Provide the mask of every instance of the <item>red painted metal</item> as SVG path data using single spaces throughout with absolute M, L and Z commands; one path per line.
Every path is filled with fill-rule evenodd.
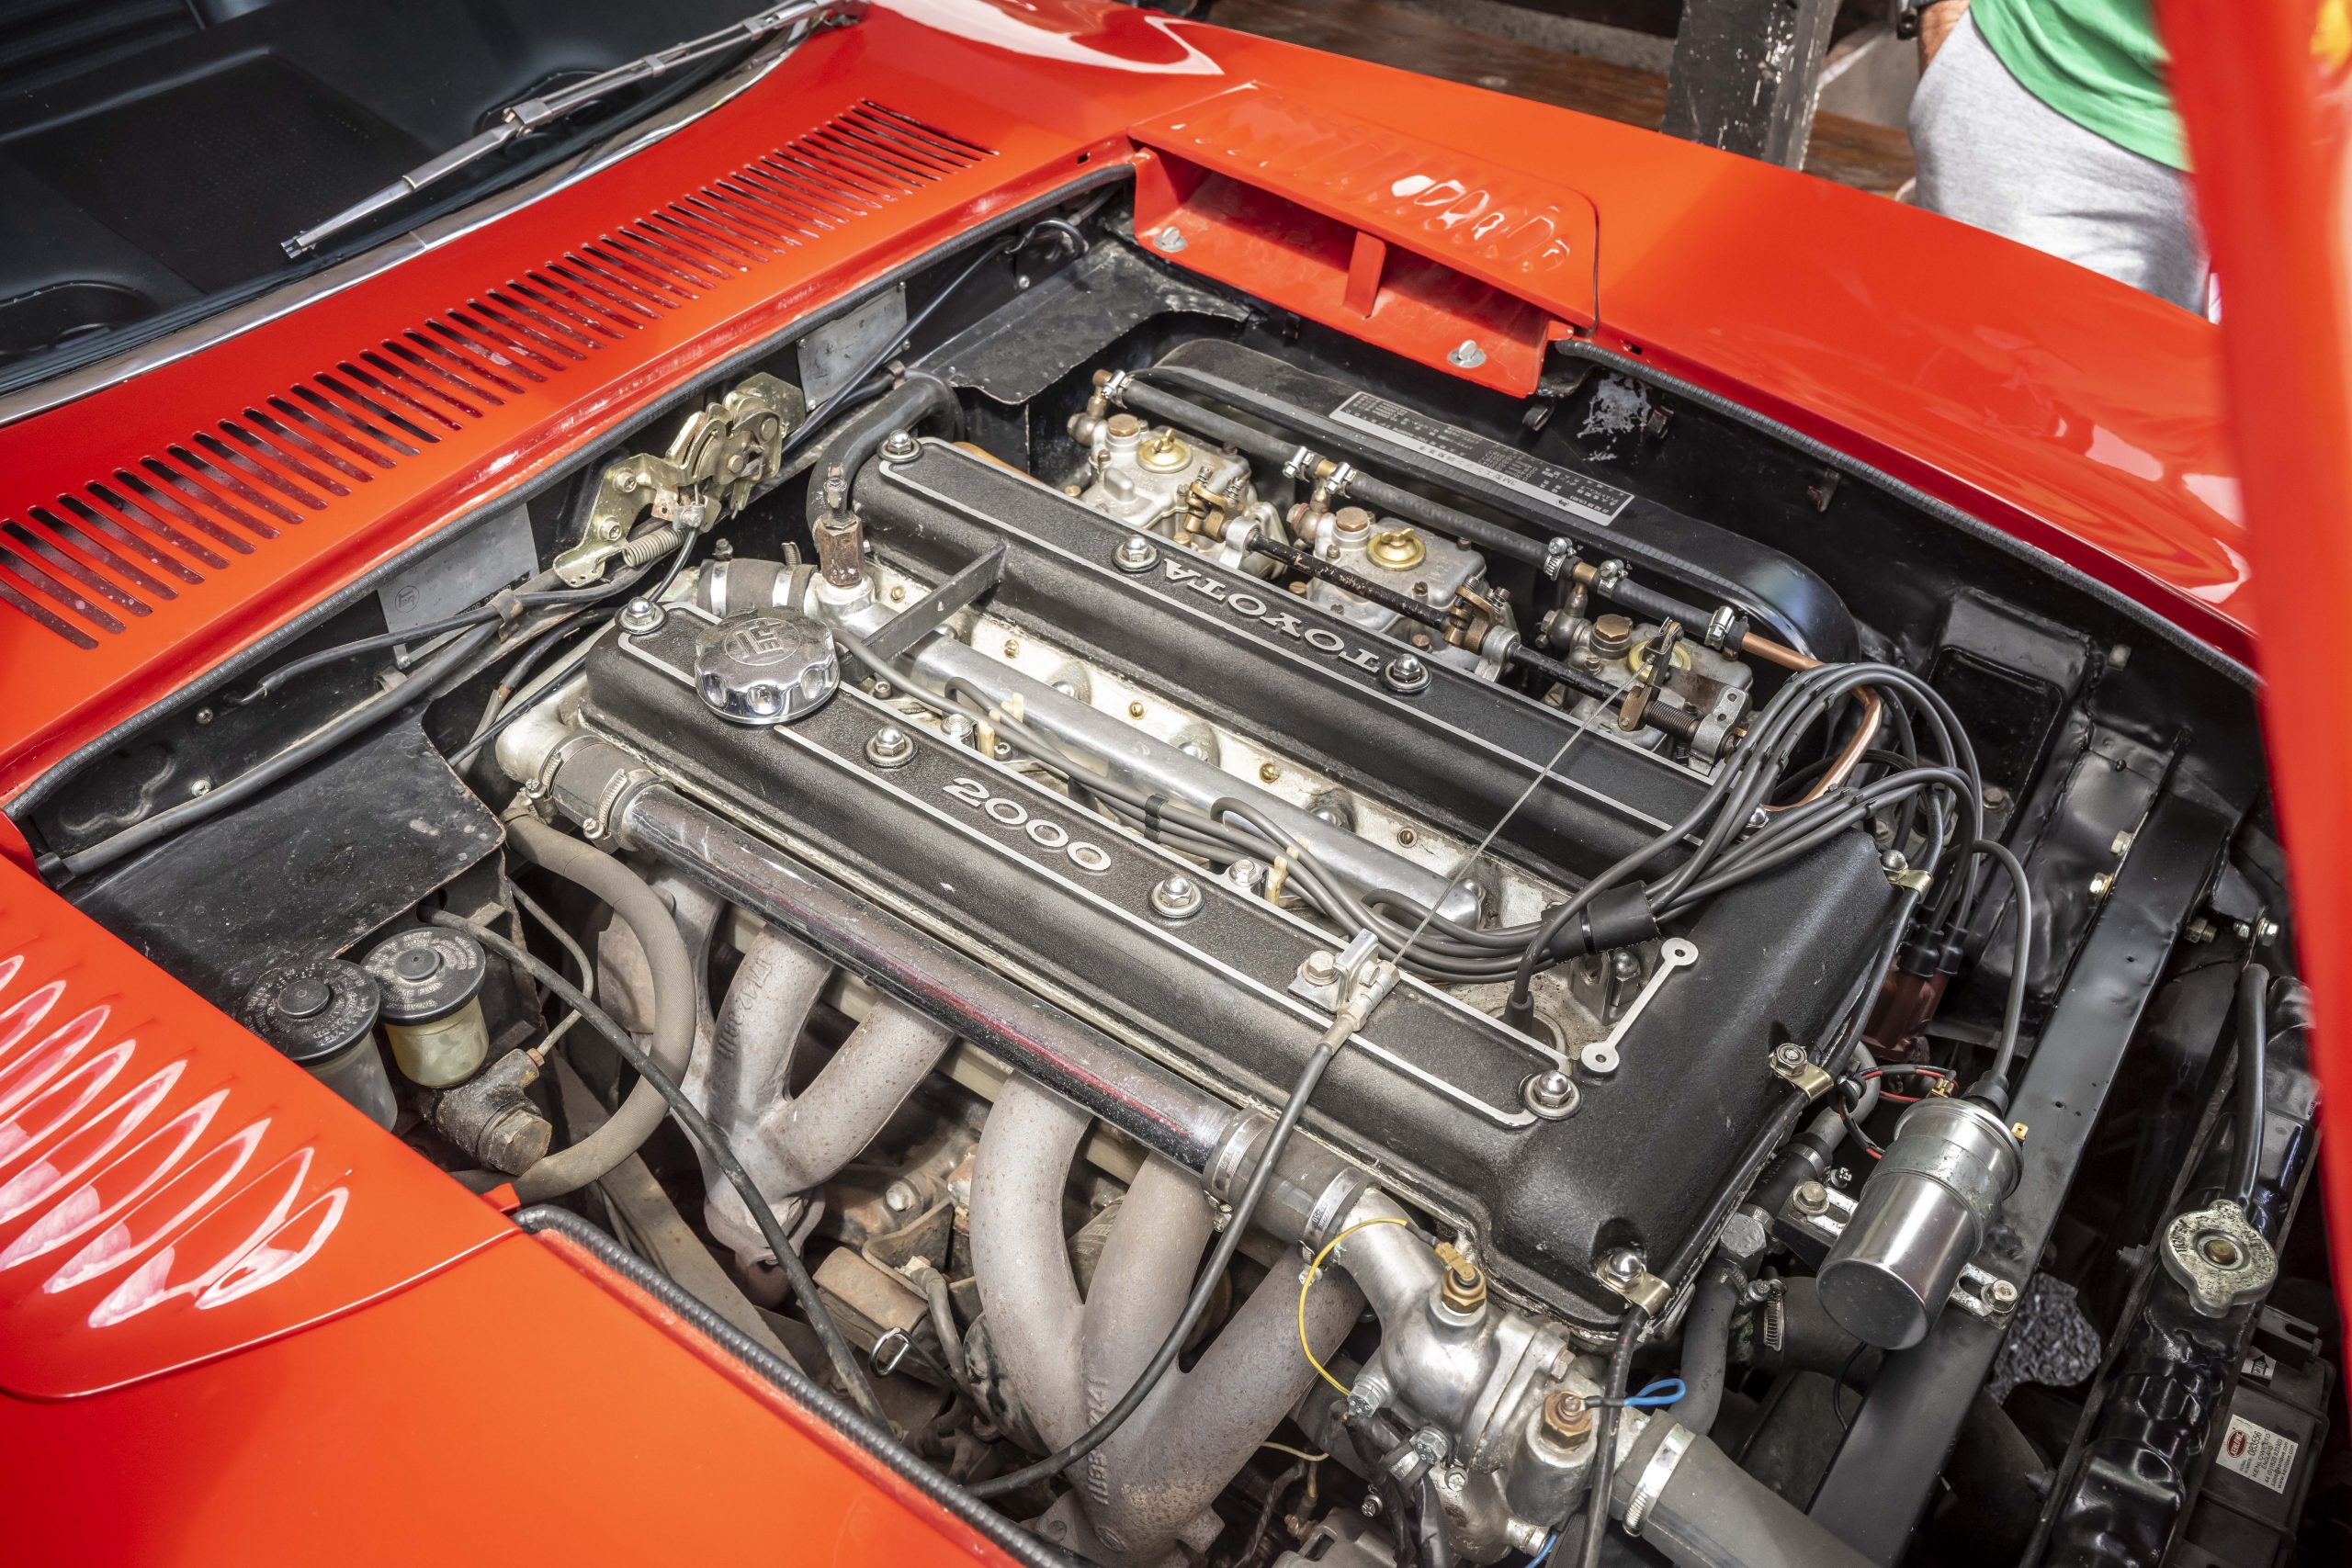
M 1085 0 L 907 0 L 816 42 L 737 101 L 579 186 L 180 364 L 0 430 L 0 520 L 23 521 L 51 551 L 14 550 L 0 588 L 55 604 L 30 570 L 126 627 L 115 633 L 70 607 L 51 612 L 100 642 L 90 649 L 0 608 L 0 668 L 46 672 L 0 686 L 0 798 L 184 680 L 452 517 L 589 446 L 620 418 L 842 289 L 1097 162 L 1136 155 L 1136 137 L 1178 142 L 1190 107 L 1261 82 L 1250 101 L 1358 133 L 1430 179 L 1496 191 L 1511 210 L 1600 213 L 1597 276 L 1429 235 L 1412 201 L 1370 202 L 1358 162 L 1293 170 L 1239 133 L 1189 152 L 1275 183 L 1280 198 L 1334 214 L 1564 323 L 1601 316 L 1597 340 L 1775 414 L 2118 585 L 2233 653 L 2245 653 L 2244 571 L 2218 416 L 2213 333 L 2192 317 L 2030 251 L 1818 181 L 1561 110 Z M 787 233 L 748 196 L 786 183 L 769 162 L 865 104 L 884 106 L 993 156 L 910 190 L 865 190 L 863 217 L 820 204 Z M 131 515 L 105 498 L 177 448 L 210 468 Z M 1403 307 L 1354 319 L 1362 337 L 1425 358 L 1441 340 Z M 368 423 L 420 450 L 405 455 L 302 400 L 322 376 L 371 402 Z M 1227 270 L 1274 295 L 1299 284 L 1234 258 Z M 391 343 L 426 362 L 392 358 L 427 391 L 373 368 Z M 381 396 L 338 371 L 346 364 L 378 376 Z M 141 601 L 141 615 L 89 583 L 93 578 Z M 289 417 L 280 402 L 318 412 L 323 429 Z
M 1756 407 L 2039 545 L 2243 657 L 2247 614 L 2233 480 L 2221 446 L 2214 333 L 2185 313 L 2013 244 L 1825 183 L 1579 115 L 1088 0 L 903 0 L 815 43 L 736 102 L 575 187 L 200 355 L 0 430 L 0 519 L 72 518 L 63 496 L 110 512 L 87 491 L 205 436 L 228 445 L 218 498 L 181 502 L 254 546 L 249 553 L 164 518 L 227 565 L 207 563 L 129 515 L 109 519 L 206 581 L 193 585 L 116 536 L 48 540 L 94 576 L 134 567 L 177 596 L 139 587 L 146 615 L 111 602 L 49 557 L 26 563 L 125 626 L 85 650 L 0 607 L 0 669 L 42 669 L 45 679 L 0 687 L 0 795 L 438 525 L 575 455 L 632 411 L 854 284 L 1100 162 L 1138 156 L 1131 132 L 1168 142 L 1187 111 L 1248 84 L 1419 161 L 1418 173 L 1568 213 L 1588 199 L 1600 217 L 1598 267 L 1520 270 L 1414 231 L 1409 204 L 1380 215 L 1361 188 L 1261 170 L 1284 200 L 1320 204 L 1411 254 L 1414 244 L 1550 318 L 1574 324 L 1599 307 L 1598 341 Z M 756 260 L 750 209 L 712 194 L 760 186 L 753 164 L 866 102 L 888 106 L 993 157 L 942 177 Z M 275 458 L 220 428 L 292 400 L 337 368 L 415 332 L 434 337 L 435 442 L 411 457 L 358 434 L 391 468 L 303 424 L 300 434 L 370 478 L 350 474 L 286 436 Z M 603 263 L 612 297 L 556 303 L 562 258 L 630 237 L 660 256 Z M 1350 330 L 1424 359 L 1436 341 L 1404 310 L 1375 310 Z M 232 505 L 277 530 L 266 544 L 219 508 Z M 1238 169 L 1249 142 L 1193 150 Z M 41 600 L 44 591 L 0 563 L 0 585 Z M 1298 284 L 1250 273 L 1270 294 Z
M 508 1233 L 512 1238 L 376 1305 L 238 1356 L 91 1398 L 40 1404 L 0 1395 L 0 1474 L 7 1477 L 9 1559 L 18 1562 L 151 1568 L 251 1568 L 251 1564 L 480 1562 L 999 1564 L 1007 1559 L 807 1412 L 729 1362 L 650 1300 L 572 1253 Z
M 2345 779 L 2352 774 L 2352 695 L 2347 695 L 2341 631 L 2352 594 L 2352 250 L 2346 242 L 2352 213 L 2352 21 L 2342 6 L 2301 0 L 2166 0 L 2160 11 L 2197 175 L 2197 200 L 2220 280 L 2232 434 L 2252 525 L 2251 554 L 2257 576 L 2264 711 L 2277 807 L 2294 883 L 2297 953 L 2318 1007 L 2313 1051 L 2328 1107 L 2352 1104 L 2352 827 L 2344 809 Z M 2332 1129 L 2320 1148 L 2339 1290 L 2352 1291 L 2352 1142 Z
M 1575 190 L 1250 83 L 1182 111 L 1133 128 L 1134 139 L 1160 155 L 1138 162 L 1135 228 L 1157 248 L 1190 266 L 1333 327 L 1371 337 L 1404 355 L 1517 397 L 1533 392 L 1551 341 L 1593 324 L 1598 220 L 1590 203 Z
M 49 1399 L 91 1394 L 215 1358 L 390 1293 L 509 1232 L 494 1213 L 267 1047 L 14 866 L 0 864 L 0 1393 Z
M 1517 389 L 1555 322 L 1780 419 L 2029 540 L 2245 658 L 2252 615 L 2213 330 L 2196 319 L 2047 257 L 1867 196 L 1585 117 L 1088 0 L 899 0 L 810 47 L 736 102 L 567 191 L 209 352 L 0 431 L 0 518 L 18 523 L 0 581 L 0 795 L 437 526 L 589 449 L 619 422 L 850 288 L 1107 162 L 1135 162 L 1144 226 L 1182 224 L 1187 265 L 1429 364 L 1479 330 L 1499 345 L 1466 378 Z M 989 1553 L 811 1420 L 674 1330 L 653 1303 L 511 1227 L 17 872 L 0 867 L 1 1010 L 54 980 L 65 988 L 1 1058 L 0 1128 L 0 1189 L 76 1138 L 101 1144 L 112 1100 L 178 1065 L 142 1129 L 220 1095 L 203 1134 L 119 1212 L 130 1247 L 46 1292 L 84 1236 L 0 1270 L 0 1464 L 11 1480 L 10 1544 L 30 1562 L 408 1561 L 448 1552 L 610 1560 L 769 1554 L 905 1562 Z M 2341 529 L 2321 543 L 2270 526 L 2257 539 L 2274 622 L 2282 795 L 2324 1007 L 2340 1010 L 2346 837 L 2327 811 L 2347 732 L 2325 616 L 2352 589 Z M 2247 329 L 2231 361 L 2250 498 L 2264 517 L 2345 516 L 2345 314 L 2289 321 L 2322 279 L 2271 275 L 2243 239 L 2216 243 Z M 2271 163 L 2211 205 L 2218 233 L 2342 234 L 2334 152 L 2323 167 Z M 2277 28 L 2182 73 L 2205 165 L 2272 155 L 2211 127 L 2284 81 Z M 810 191 L 800 159 L 820 150 L 857 164 L 856 187 Z M 876 148 L 876 114 L 913 118 L 934 141 Z M 52 1191 L 40 1213 L 0 1221 L 0 1255 L 67 1203 Z M 1277 254 L 1284 221 L 1332 242 L 1311 256 Z M 120 487 L 154 463 L 180 473 L 148 502 Z M 130 1145 L 117 1143 L 100 1195 L 136 1184 Z M 75 1073 L 104 1073 L 106 1089 L 59 1119 Z M 1323 137 L 1323 162 L 1285 156 L 1290 131 Z M 2211 28 L 2244 6 L 2174 0 Z M 541 1476 L 597 1478 L 571 1506 Z M 51 1036 L 101 1004 L 71 1055 Z M 6 606 L 10 592 L 95 644 Z

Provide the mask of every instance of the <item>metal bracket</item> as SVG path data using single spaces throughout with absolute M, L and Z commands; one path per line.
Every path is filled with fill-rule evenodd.
M 864 638 L 869 651 L 883 661 L 893 660 L 959 612 L 993 589 L 1001 581 L 1007 557 L 1007 547 L 1001 544 L 966 565 L 925 596 L 921 603 L 895 615 Z
M 1666 1281 L 1644 1269 L 1629 1279 L 1619 1279 L 1604 1269 L 1597 1272 L 1600 1281 L 1630 1303 L 1642 1307 L 1654 1321 L 1662 1314 L 1672 1298 L 1672 1290 Z
M 1774 1048 L 1768 1060 L 1772 1073 L 1802 1089 L 1811 1101 L 1818 1101 L 1836 1089 L 1836 1078 L 1826 1069 L 1813 1062 L 1801 1046 L 1792 1043 L 1784 1043 Z
M 631 530 L 649 513 L 660 524 L 698 534 L 741 509 L 780 467 L 783 439 L 807 414 L 802 392 L 771 375 L 760 372 L 689 416 L 663 455 L 633 454 L 605 468 L 581 538 L 554 558 L 554 570 L 564 583 L 576 588 L 599 581 L 614 558 L 628 558 Z
M 1780 1240 L 1815 1265 L 1834 1247 L 1851 1219 L 1857 1204 L 1852 1197 L 1825 1184 L 1806 1184 L 1818 1190 L 1823 1206 L 1810 1212 L 1793 1198 L 1775 1221 Z M 2015 1312 L 2021 1295 L 2016 1283 L 1973 1262 L 1964 1265 L 1948 1298 L 1948 1304 L 1984 1322 L 2003 1322 Z
M 1619 1044 L 1674 970 L 1696 964 L 1700 950 L 1685 938 L 1668 938 L 1661 944 L 1659 958 L 1644 986 L 1605 1037 L 1579 1047 L 1577 1060 L 1587 1072 L 1605 1076 L 1615 1073 L 1621 1064 Z
M 870 1353 L 870 1362 L 876 1374 L 888 1377 L 894 1373 L 912 1349 L 912 1338 L 904 1328 L 895 1326 L 887 1330 L 876 1338 Z

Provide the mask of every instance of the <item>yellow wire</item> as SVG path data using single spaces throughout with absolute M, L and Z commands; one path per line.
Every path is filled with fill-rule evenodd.
M 1306 1359 L 1323 1380 L 1344 1396 L 1351 1395 L 1352 1390 L 1339 1382 L 1314 1355 L 1307 1336 L 1306 1313 L 1308 1292 L 1318 1276 L 1325 1260 L 1344 1241 L 1358 1231 L 1378 1224 L 1407 1224 L 1405 1219 L 1390 1216 L 1378 1216 L 1351 1225 L 1335 1236 L 1317 1253 L 1302 1280 L 1297 1310 L 1299 1341 Z
M 1312 1453 L 1283 1443 L 1269 1440 L 1261 1444 L 1261 1449 L 1273 1450 L 1307 1462 L 1319 1462 L 1329 1460 L 1329 1453 Z

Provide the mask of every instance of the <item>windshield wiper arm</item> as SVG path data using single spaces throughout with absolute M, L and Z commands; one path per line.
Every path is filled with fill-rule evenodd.
M 354 226 L 515 141 L 529 137 L 596 99 L 779 32 L 799 29 L 794 42 L 821 25 L 855 20 L 865 13 L 865 0 L 788 0 L 712 33 L 642 56 L 558 90 L 503 107 L 495 123 L 324 220 L 280 243 L 288 256 L 298 259 L 334 234 Z

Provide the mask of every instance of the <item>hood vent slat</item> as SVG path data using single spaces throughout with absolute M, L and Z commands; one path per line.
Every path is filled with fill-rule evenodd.
M 0 508 L 0 618 L 13 613 L 76 649 L 91 649 L 283 534 L 322 513 L 453 434 L 464 433 L 673 311 L 995 154 L 883 104 L 861 100 L 816 128 L 686 194 L 366 348 L 352 350 L 293 386 L 260 392 L 210 424 L 62 494 Z

